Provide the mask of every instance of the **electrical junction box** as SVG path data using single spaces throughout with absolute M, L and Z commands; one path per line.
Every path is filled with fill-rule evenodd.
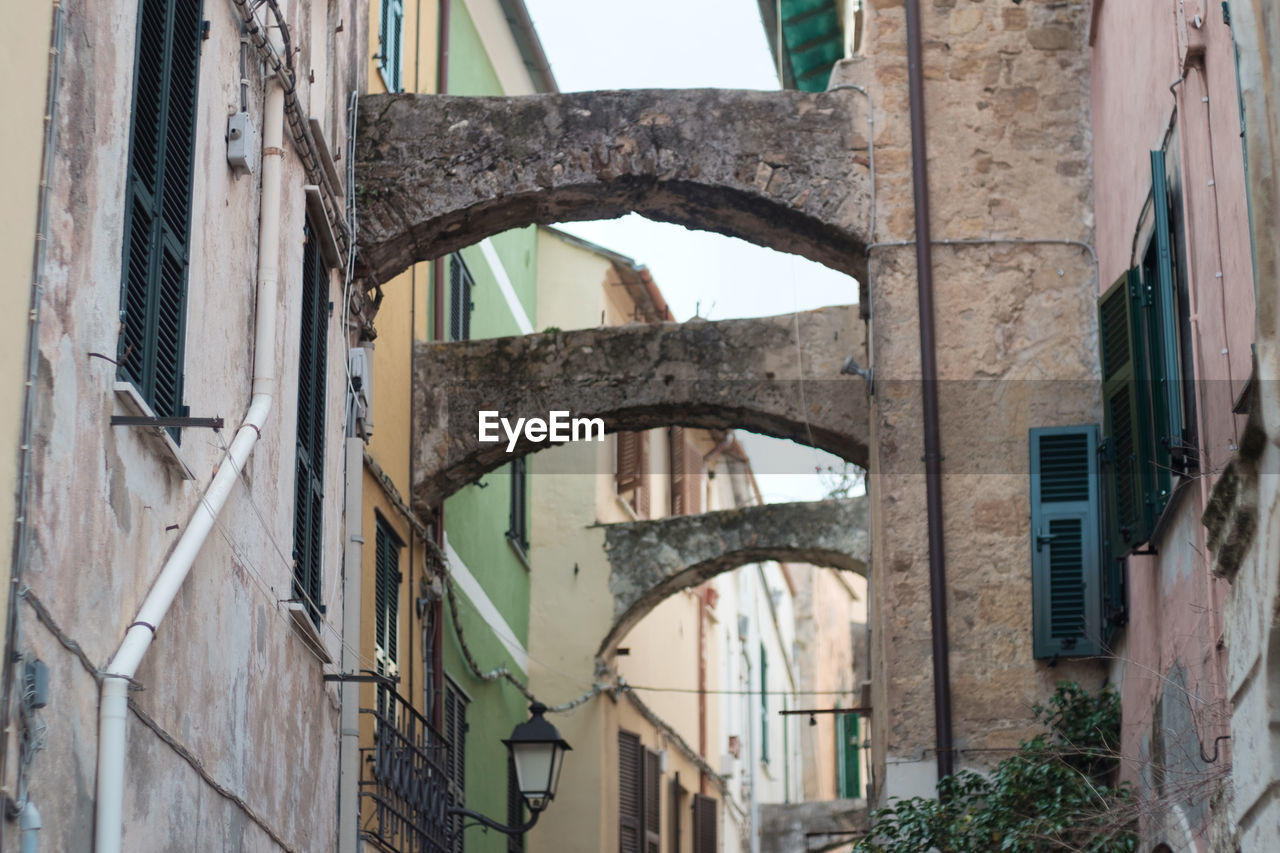
M 229 116 L 226 139 L 228 164 L 237 176 L 253 173 L 254 151 L 256 145 L 256 130 L 247 111 L 240 111 Z

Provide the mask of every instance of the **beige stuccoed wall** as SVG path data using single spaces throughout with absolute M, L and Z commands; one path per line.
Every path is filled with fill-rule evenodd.
M 1031 731 L 1031 704 L 1047 696 L 1056 680 L 1072 677 L 1095 686 L 1102 672 L 1087 665 L 1061 665 L 1052 671 L 1032 660 L 1027 431 L 1030 427 L 1099 422 L 1093 263 L 1088 252 L 1076 246 L 983 246 L 934 248 L 940 411 L 954 732 L 960 767 L 984 763 L 979 749 L 1013 746 Z M 1087 8 L 1082 5 L 921 3 L 933 239 L 1005 237 L 1092 241 L 1088 99 Z M 871 253 L 869 284 L 870 337 L 876 374 L 870 485 L 874 550 L 870 605 L 874 647 L 872 739 L 879 797 L 931 793 L 937 775 L 920 400 L 915 248 L 878 248 Z M 904 7 L 900 0 L 881 0 L 867 9 L 867 58 L 843 63 L 834 79 L 866 85 L 875 101 L 878 241 L 911 240 L 914 235 Z
M 23 407 L 28 318 L 36 243 L 37 210 L 45 135 L 44 118 L 46 106 L 53 3 L 47 2 L 22 3 L 11 11 L 9 23 L 0 39 L 0 71 L 7 82 L 0 99 L 6 121 L 0 124 L 0 150 L 5 151 L 3 184 L 7 187 L 10 203 L 0 207 L 0 361 L 10 367 L 0 384 L 0 558 L 7 566 L 12 552 L 20 460 L 19 436 Z M 8 612 L 9 583 L 0 585 L 0 615 Z M 0 653 L 5 653 L 6 639 L 0 639 Z

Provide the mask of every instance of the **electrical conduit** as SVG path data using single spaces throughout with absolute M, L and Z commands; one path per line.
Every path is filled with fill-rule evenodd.
M 102 673 L 95 837 L 95 853 L 119 853 L 122 848 L 124 786 L 129 687 L 161 621 L 175 598 L 257 442 L 272 406 L 277 384 L 275 359 L 283 141 L 284 92 L 279 79 L 274 77 L 269 81 L 264 113 L 253 392 L 245 418 L 182 535 L 146 597 L 115 656 Z

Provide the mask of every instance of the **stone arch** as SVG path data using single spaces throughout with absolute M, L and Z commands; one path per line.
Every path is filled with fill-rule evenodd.
M 807 563 L 866 575 L 868 556 L 867 510 L 865 497 L 840 500 L 760 505 L 657 520 L 604 525 L 606 550 L 610 566 L 609 588 L 614 603 L 612 624 L 597 653 L 598 660 L 608 661 L 627 632 L 664 599 L 681 590 L 741 566 L 764 561 Z
M 653 219 L 716 232 L 810 258 L 862 280 L 871 189 L 861 121 L 855 121 L 855 109 L 862 109 L 850 91 L 822 93 L 715 90 L 635 90 L 501 97 L 460 97 L 436 95 L 372 95 L 361 98 L 355 165 L 359 194 L 358 256 L 361 274 L 372 284 L 382 283 L 415 262 L 437 258 L 512 227 L 615 217 L 634 211 Z
M 868 460 L 869 405 L 866 384 L 860 377 L 840 373 L 846 357 L 864 357 L 863 326 L 855 305 L 756 319 L 643 324 L 455 342 L 416 344 L 414 356 L 413 404 L 416 414 L 413 501 L 424 513 L 461 487 L 520 456 L 550 446 L 521 437 L 510 453 L 506 441 L 480 442 L 478 411 L 495 411 L 514 422 L 517 417 L 546 417 L 549 411 L 566 410 L 578 417 L 601 417 L 607 432 L 677 426 L 710 429 L 742 428 L 819 447 L 865 468 Z

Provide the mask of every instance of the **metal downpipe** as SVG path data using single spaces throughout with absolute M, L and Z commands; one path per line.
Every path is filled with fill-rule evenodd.
M 921 372 L 928 537 L 937 772 L 939 780 L 954 773 L 949 656 L 946 597 L 947 593 L 944 550 L 940 434 L 938 404 L 934 299 L 923 81 L 923 62 L 919 0 L 906 0 L 908 76 L 916 239 Z

